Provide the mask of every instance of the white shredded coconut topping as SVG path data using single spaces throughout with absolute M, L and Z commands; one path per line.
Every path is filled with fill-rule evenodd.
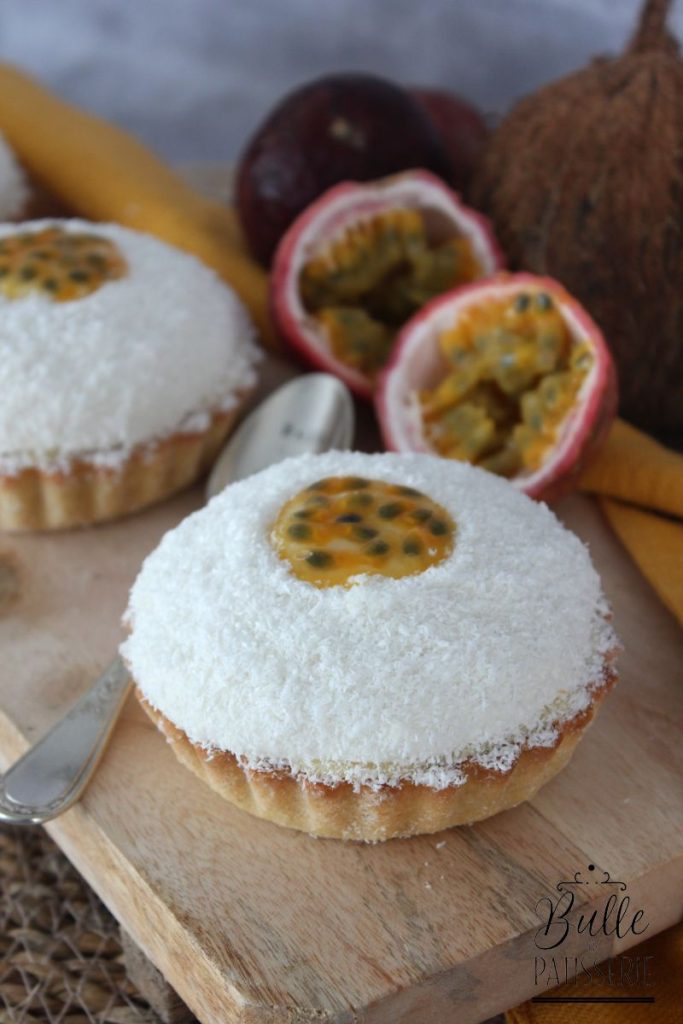
M 119 465 L 136 445 L 153 441 L 178 431 L 201 429 L 210 411 L 233 408 L 241 392 L 255 384 L 255 367 L 259 357 L 248 315 L 233 291 L 199 260 L 150 236 L 115 225 L 72 220 L 26 222 L 21 231 L 37 231 L 57 222 L 71 232 L 89 232 L 112 240 L 129 264 L 125 277 L 106 282 L 88 296 L 58 303 L 35 291 L 15 300 L 0 294 L 0 395 L 0 473 L 13 474 L 30 464 L 46 469 L 61 468 L 75 457 L 109 465 Z M 2 224 L 0 238 L 18 231 L 17 224 Z
M 232 486 L 169 533 L 145 562 L 131 593 L 126 620 L 132 631 L 121 650 L 147 700 L 206 750 L 229 750 L 251 769 L 285 768 L 312 781 L 395 786 L 403 777 L 438 788 L 464 783 L 463 762 L 470 758 L 496 771 L 509 771 L 523 746 L 551 746 L 557 741 L 557 726 L 589 705 L 592 690 L 603 682 L 604 656 L 616 646 L 599 580 L 585 546 L 544 506 L 520 494 L 507 481 L 465 464 L 426 455 L 330 453 L 287 460 Z M 423 573 L 398 579 L 366 575 L 351 586 L 320 589 L 295 577 L 270 542 L 271 527 L 282 504 L 305 486 L 324 476 L 351 474 L 419 488 L 449 511 L 458 527 L 452 555 Z
M 22 213 L 29 197 L 29 191 L 25 176 L 13 152 L 0 132 L 0 220 L 7 220 L 17 217 Z

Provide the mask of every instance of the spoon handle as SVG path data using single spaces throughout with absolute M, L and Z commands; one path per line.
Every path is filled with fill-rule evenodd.
M 96 768 L 131 685 L 129 675 L 121 659 L 117 656 L 98 679 L 60 720 L 0 778 L 0 820 L 15 824 L 33 824 L 45 822 L 62 813 L 78 799 Z

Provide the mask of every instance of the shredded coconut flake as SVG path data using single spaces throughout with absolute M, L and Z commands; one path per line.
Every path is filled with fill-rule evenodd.
M 585 546 L 543 505 L 529 500 L 504 480 L 467 465 L 427 455 L 331 453 L 288 460 L 232 486 L 168 534 L 146 560 L 131 593 L 127 621 L 132 630 L 121 650 L 146 699 L 206 750 L 230 750 L 251 770 L 285 769 L 314 783 L 392 786 L 407 778 L 439 789 L 466 781 L 465 762 L 472 760 L 494 771 L 508 771 L 524 746 L 550 746 L 557 741 L 557 726 L 588 706 L 592 690 L 603 682 L 604 656 L 616 646 L 599 580 Z M 419 488 L 446 507 L 457 524 L 453 555 L 424 573 L 397 579 L 368 575 L 352 586 L 320 589 L 296 578 L 271 546 L 270 529 L 282 503 L 314 480 L 334 474 L 362 475 Z
M 19 216 L 24 209 L 29 197 L 29 191 L 25 176 L 3 135 L 0 133 L 0 220 L 8 220 Z
M 47 469 L 64 468 L 75 457 L 114 467 L 126 458 L 134 446 L 160 439 L 179 430 L 200 430 L 207 426 L 210 411 L 234 407 L 240 393 L 254 385 L 258 356 L 248 315 L 232 290 L 197 259 L 147 235 L 121 227 L 73 220 L 60 223 L 69 231 L 87 231 L 109 238 L 119 247 L 128 264 L 128 274 L 75 301 L 55 302 L 35 292 L 17 300 L 0 295 L 3 330 L 0 348 L 0 472 L 12 475 L 28 465 Z M 35 221 L 22 225 L 22 230 L 38 231 L 54 221 Z M 17 231 L 17 225 L 0 225 L 0 238 Z

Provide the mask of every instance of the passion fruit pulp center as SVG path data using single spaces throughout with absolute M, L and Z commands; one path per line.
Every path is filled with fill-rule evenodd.
M 482 274 L 469 240 L 450 231 L 450 237 L 437 240 L 430 236 L 424 214 L 416 209 L 394 209 L 360 221 L 347 229 L 304 265 L 300 278 L 300 287 L 304 306 L 322 328 L 337 359 L 372 378 L 386 361 L 395 335 L 404 322 L 433 297 L 457 285 L 474 279 Z
M 0 238 L 0 290 L 10 299 L 19 298 L 33 291 L 40 293 L 56 301 L 63 302 L 81 298 L 95 291 L 105 282 L 123 277 L 127 271 L 127 264 L 116 246 L 108 239 L 90 233 L 68 232 L 57 225 L 33 233 L 23 232 Z
M 454 548 L 455 524 L 446 510 L 427 496 L 412 488 L 376 480 L 352 477 L 332 477 L 318 481 L 297 494 L 283 505 L 273 526 L 272 540 L 281 558 L 287 561 L 298 578 L 322 588 L 347 583 L 350 578 L 362 574 L 376 574 L 397 578 L 422 572 L 446 558 Z
M 553 297 L 545 291 L 521 291 L 514 296 L 482 302 L 464 311 L 453 328 L 441 335 L 438 342 L 448 370 L 436 388 L 419 393 L 426 439 L 443 456 L 474 463 L 506 477 L 537 469 L 548 455 L 594 361 L 588 343 L 574 340 Z

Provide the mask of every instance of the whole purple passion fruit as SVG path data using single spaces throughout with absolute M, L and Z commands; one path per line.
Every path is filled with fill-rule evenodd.
M 331 186 L 345 180 L 368 181 L 410 168 L 426 168 L 443 177 L 450 178 L 450 161 L 429 117 L 414 97 L 401 87 L 381 78 L 364 74 L 338 74 L 322 77 L 295 90 L 282 100 L 251 138 L 239 162 L 236 183 L 237 210 L 248 242 L 255 257 L 268 266 L 279 240 L 297 215 Z
M 477 165 L 489 136 L 489 129 L 483 116 L 472 104 L 458 96 L 442 90 L 430 88 L 412 88 L 411 93 L 418 101 L 430 118 L 451 162 L 452 170 L 451 185 L 464 194 L 473 179 Z

